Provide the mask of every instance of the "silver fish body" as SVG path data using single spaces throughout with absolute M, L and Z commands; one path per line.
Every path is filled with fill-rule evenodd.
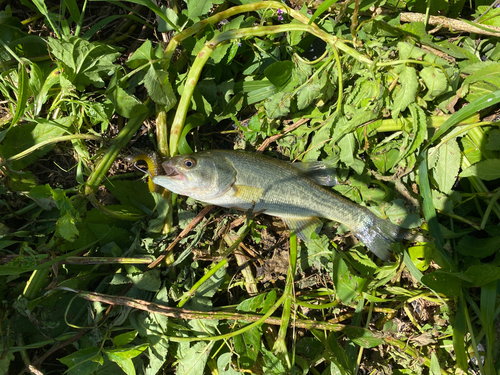
M 288 163 L 259 154 L 236 151 L 213 150 L 186 155 L 179 155 L 165 161 L 162 165 L 166 174 L 154 176 L 153 182 L 175 193 L 191 197 L 199 201 L 224 207 L 259 212 L 282 218 L 287 224 L 301 239 L 308 241 L 311 235 L 321 224 L 320 218 L 337 221 L 345 225 L 374 253 L 383 260 L 389 260 L 391 244 L 406 237 L 407 231 L 387 220 L 381 219 L 366 208 L 356 204 L 320 185 L 333 185 L 335 181 L 330 170 L 321 163 Z

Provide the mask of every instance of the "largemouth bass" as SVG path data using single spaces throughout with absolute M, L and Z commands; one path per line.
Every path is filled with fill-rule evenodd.
M 391 244 L 406 237 L 409 231 L 377 216 L 366 208 L 356 204 L 320 185 L 334 185 L 332 176 L 322 163 L 289 163 L 258 154 L 239 151 L 214 150 L 176 156 L 168 159 L 161 164 L 166 174 L 153 176 L 153 182 L 175 193 L 193 198 L 202 202 L 224 207 L 263 213 L 281 218 L 298 237 L 305 241 L 310 240 L 312 232 L 321 226 L 320 218 L 337 221 L 347 226 L 364 245 L 381 259 L 388 260 L 390 256 Z

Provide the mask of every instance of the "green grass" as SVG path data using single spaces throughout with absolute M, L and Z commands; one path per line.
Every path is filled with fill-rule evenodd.
M 500 10 L 482 2 L 428 1 L 387 1 L 374 11 L 367 2 L 309 4 L 310 8 L 267 1 L 238 5 L 220 0 L 170 3 L 170 7 L 147 0 L 126 1 L 22 0 L 16 9 L 0 1 L 0 249 L 1 341 L 0 374 L 19 374 L 31 365 L 45 373 L 94 374 L 371 374 L 498 374 L 500 370 L 499 322 L 500 236 L 500 133 L 497 120 L 500 97 L 500 43 L 487 33 L 500 25 Z M 280 220 L 213 207 L 153 187 L 151 192 L 143 176 L 125 157 L 154 151 L 160 157 L 216 148 L 261 151 L 278 158 L 297 161 L 324 161 L 336 167 L 340 183 L 334 191 L 413 232 L 412 239 L 396 245 L 391 262 L 381 262 L 338 223 L 325 223 L 322 232 L 307 245 L 290 235 Z M 405 23 L 397 16 L 402 12 L 447 16 L 461 22 L 449 30 L 419 22 Z M 467 32 L 475 19 L 486 35 Z

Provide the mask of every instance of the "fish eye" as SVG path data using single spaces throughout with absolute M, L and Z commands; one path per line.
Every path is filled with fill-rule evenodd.
M 196 161 L 192 158 L 186 158 L 183 163 L 186 168 L 190 169 L 196 166 Z

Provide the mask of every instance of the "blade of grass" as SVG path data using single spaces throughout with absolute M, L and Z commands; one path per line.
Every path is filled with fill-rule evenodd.
M 489 107 L 494 105 L 500 102 L 500 89 L 484 96 L 470 103 L 455 113 L 449 118 L 445 121 L 436 133 L 431 139 L 425 147 L 425 149 L 429 147 L 440 137 L 446 132 L 453 126 L 465 120 L 471 116 L 475 115 L 482 110 Z
M 436 246 L 441 255 L 447 269 L 450 270 L 455 270 L 455 266 L 449 254 L 444 248 L 444 242 L 438 222 L 435 208 L 433 203 L 431 190 L 428 177 L 427 156 L 427 151 L 423 151 L 420 156 L 419 177 L 422 201 L 422 206 L 425 220 L 427 221 L 429 228 L 430 234 L 434 237 Z
M 53 23 L 47 8 L 44 1 L 42 0 L 33 0 L 33 2 L 36 6 L 38 10 L 45 18 L 56 35 L 58 39 L 61 39 L 60 29 L 56 27 Z
M 17 103 L 16 110 L 13 116 L 10 126 L 6 129 L 0 132 L 0 143 L 4 138 L 7 133 L 21 118 L 24 114 L 29 96 L 29 79 L 27 71 L 25 66 L 23 62 L 21 62 L 18 72 L 18 82 Z
M 497 298 L 497 289 L 498 281 L 493 281 L 481 287 L 481 295 L 480 299 L 481 317 L 482 325 L 486 335 L 486 357 L 485 368 L 486 374 L 492 374 L 496 373 L 494 366 L 494 358 L 493 351 L 495 344 L 495 327 L 494 320 L 495 306 Z
M 312 24 L 318 17 L 326 11 L 334 4 L 339 0 L 326 0 L 317 8 L 313 15 L 310 19 L 308 23 L 308 24 Z

